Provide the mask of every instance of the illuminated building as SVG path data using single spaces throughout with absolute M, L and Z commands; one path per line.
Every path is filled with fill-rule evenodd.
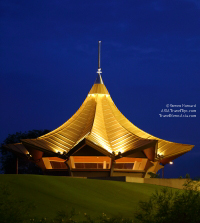
M 35 162 L 46 174 L 80 176 L 96 177 L 117 176 L 149 177 L 148 171 L 155 173 L 173 160 L 191 150 L 195 146 L 191 145 L 176 143 L 160 139 L 145 132 L 134 125 L 120 112 L 114 103 L 106 87 L 103 82 L 101 75 L 100 60 L 100 43 L 99 46 L 99 65 L 96 80 L 85 100 L 76 113 L 67 121 L 61 126 L 47 134 L 36 139 L 23 139 L 21 144 L 6 145 L 5 147 L 25 157 L 29 157 L 30 161 Z

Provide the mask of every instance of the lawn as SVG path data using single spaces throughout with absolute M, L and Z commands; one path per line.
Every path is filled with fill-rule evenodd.
M 36 209 L 30 214 L 33 216 L 40 217 L 53 218 L 59 210 L 70 210 L 75 207 L 76 213 L 80 213 L 78 218 L 82 219 L 85 212 L 93 217 L 96 217 L 105 212 L 108 216 L 123 216 L 132 218 L 137 205 L 140 200 L 147 200 L 152 193 L 157 189 L 163 188 L 161 186 L 153 185 L 121 182 L 85 179 L 81 178 L 76 178 L 52 176 L 34 175 L 0 175 L 0 184 L 4 184 L 12 190 L 13 199 L 21 199 L 28 203 L 30 202 L 36 205 Z M 1 190 L 0 195 L 1 197 Z

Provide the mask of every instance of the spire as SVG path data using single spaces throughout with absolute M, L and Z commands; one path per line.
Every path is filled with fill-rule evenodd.
M 99 41 L 98 44 L 98 67 L 97 74 L 98 74 L 93 86 L 89 93 L 90 94 L 105 94 L 109 95 L 109 93 L 104 84 L 101 76 L 102 70 L 101 72 L 100 61 L 100 57 L 101 45 L 101 41 Z
M 100 74 L 102 73 L 100 65 L 100 57 L 101 45 L 101 41 L 99 41 L 98 44 L 98 69 L 97 73 Z
M 96 73 L 98 74 L 96 80 L 95 79 L 95 84 L 103 84 L 103 81 L 101 75 L 102 71 L 101 70 L 100 61 L 101 47 L 101 41 L 99 41 L 98 44 L 98 69 Z

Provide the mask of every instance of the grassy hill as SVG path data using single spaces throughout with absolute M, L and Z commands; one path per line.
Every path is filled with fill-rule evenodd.
M 59 210 L 71 210 L 73 207 L 77 213 L 80 213 L 78 219 L 82 219 L 85 212 L 93 217 L 96 217 L 105 212 L 108 216 L 115 216 L 119 215 L 132 218 L 135 210 L 139 201 L 148 199 L 151 194 L 157 189 L 163 188 L 160 186 L 144 184 L 130 183 L 111 181 L 95 180 L 76 178 L 35 175 L 0 175 L 0 184 L 10 188 L 12 192 L 13 199 L 21 199 L 28 203 L 30 202 L 36 204 L 36 208 L 30 215 L 42 218 L 41 217 L 53 218 Z M 0 195 L 1 197 L 1 190 Z

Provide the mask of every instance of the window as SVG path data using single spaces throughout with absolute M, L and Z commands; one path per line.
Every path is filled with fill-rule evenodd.
M 129 170 L 133 169 L 134 163 L 116 163 L 114 167 L 114 169 L 131 169 Z
M 67 167 L 65 163 L 64 162 L 50 161 L 50 163 L 53 169 L 67 169 Z
M 103 169 L 103 163 L 75 163 L 75 168 L 80 169 Z M 107 170 L 109 168 L 109 164 L 107 162 L 106 167 Z

